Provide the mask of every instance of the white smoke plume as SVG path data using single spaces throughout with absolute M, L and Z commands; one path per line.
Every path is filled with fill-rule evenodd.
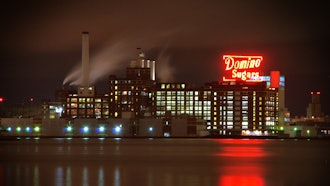
M 166 53 L 167 47 L 165 47 L 160 53 L 158 56 L 156 64 L 156 75 L 157 77 L 160 82 L 171 82 L 175 80 L 174 76 L 176 71 L 174 67 L 170 65 L 171 60 L 171 56 L 170 55 Z
M 123 63 L 127 62 L 124 60 L 129 58 L 129 57 L 125 51 L 129 48 L 123 43 L 116 43 L 102 50 L 95 55 L 91 55 L 92 57 L 90 60 L 89 78 L 89 82 L 91 85 L 93 84 L 105 76 L 110 75 L 110 73 L 113 73 L 120 69 L 120 68 L 125 65 Z M 71 85 L 78 85 L 82 82 L 81 62 L 79 62 L 79 64 L 70 72 L 68 76 L 64 79 L 63 84 L 67 84 L 68 83 Z
M 146 38 L 136 37 L 124 37 L 115 41 L 110 42 L 108 46 L 94 55 L 92 53 L 90 60 L 89 81 L 90 85 L 95 84 L 98 80 L 115 73 L 119 71 L 123 71 L 125 67 L 127 67 L 131 60 L 135 59 L 137 53 L 136 48 L 142 45 L 147 48 L 146 50 L 153 48 L 158 48 L 155 43 L 162 43 L 161 41 L 164 36 L 168 36 L 170 34 L 168 32 L 164 32 L 155 36 Z M 170 66 L 170 56 L 165 52 L 167 47 L 164 50 L 164 46 L 163 49 L 158 56 L 158 58 L 156 61 L 156 76 L 159 77 L 161 81 L 172 81 L 174 78 L 174 68 Z M 82 75 L 81 62 L 79 62 L 66 77 L 63 82 L 63 84 L 75 85 L 79 85 L 82 80 Z M 149 59 L 147 54 L 145 58 Z M 145 48 L 142 47 L 143 52 Z

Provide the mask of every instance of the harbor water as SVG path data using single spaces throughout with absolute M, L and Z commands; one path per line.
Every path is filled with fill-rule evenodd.
M 105 186 L 109 185 L 120 186 L 142 185 L 147 186 L 170 186 L 174 185 L 205 186 L 232 186 L 254 185 L 261 186 L 273 185 L 275 186 L 330 185 L 330 140 L 306 139 L 221 139 L 203 138 L 76 138 L 23 138 L 12 140 L 0 140 L 0 185 L 9 186 L 21 185 L 34 186 L 54 185 L 59 186 Z

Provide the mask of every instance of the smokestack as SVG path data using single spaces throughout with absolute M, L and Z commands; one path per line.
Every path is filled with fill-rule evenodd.
M 149 61 L 151 62 L 150 65 L 150 74 L 151 78 L 150 76 L 151 80 L 155 81 L 156 79 L 156 74 L 155 76 L 156 71 L 155 66 L 155 61 L 153 60 L 154 61 Z
M 89 33 L 87 32 L 82 32 L 82 79 L 81 84 L 78 88 L 78 96 L 81 97 L 91 97 L 95 95 L 95 89 L 93 86 L 89 86 Z
M 89 32 L 82 32 L 82 79 L 81 86 L 89 86 Z

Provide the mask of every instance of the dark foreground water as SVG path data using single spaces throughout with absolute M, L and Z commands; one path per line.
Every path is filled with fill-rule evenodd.
M 99 139 L 31 139 L 0 141 L 0 185 L 6 185 L 10 186 L 21 185 L 48 186 L 52 185 L 67 186 L 85 185 L 94 186 L 127 186 L 138 185 L 149 186 L 196 185 L 200 186 L 217 185 L 226 186 L 233 185 L 237 186 L 254 185 L 260 186 L 265 185 L 311 186 L 320 185 L 330 185 L 330 141 L 324 140 L 318 140 L 236 139 L 196 139 L 192 138 L 178 139 L 115 139 L 111 138 Z

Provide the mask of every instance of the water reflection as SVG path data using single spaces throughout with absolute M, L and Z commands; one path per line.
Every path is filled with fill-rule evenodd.
M 126 139 L 122 138 L 101 140 L 96 138 L 91 138 L 87 140 L 83 139 L 62 140 L 54 139 L 28 140 L 22 139 L 18 141 L 0 142 L 0 185 L 8 186 L 23 185 L 38 185 L 80 186 L 84 185 L 95 186 L 111 185 L 116 186 L 145 185 L 170 186 L 168 185 L 210 186 L 219 185 L 223 186 L 238 185 L 330 185 L 328 174 L 330 170 L 329 163 L 330 152 L 329 141 L 258 140 L 226 139 Z M 317 184 L 322 182 L 329 184 Z
M 56 170 L 55 177 L 55 182 L 59 184 L 56 185 L 60 186 L 63 185 L 63 171 L 62 167 L 58 167 Z
M 53 179 L 51 179 L 50 175 L 44 174 L 40 175 L 39 165 L 34 165 L 32 175 L 30 171 L 31 166 L 22 165 L 24 166 L 17 165 L 15 171 L 15 175 L 13 180 L 7 180 L 5 185 L 30 185 L 37 186 L 42 185 L 46 183 L 46 185 L 53 183 L 58 186 L 67 186 L 78 185 L 89 186 L 87 185 L 103 186 L 107 185 L 105 181 L 107 180 L 105 174 L 103 166 L 97 167 L 97 170 L 89 168 L 85 166 L 81 168 L 73 168 L 75 172 L 72 172 L 72 168 L 70 166 L 66 167 L 57 167 L 53 170 L 55 174 Z M 120 184 L 120 172 L 118 166 L 113 169 L 114 176 L 113 177 L 113 183 L 110 185 L 119 186 Z M 92 180 L 88 178 L 92 177 L 91 176 L 99 179 Z M 81 182 L 77 182 L 77 178 L 81 180 Z M 73 180 L 76 180 L 74 184 L 73 185 Z M 6 170 L 7 172 L 11 172 L 10 170 Z M 92 173 L 95 171 L 96 175 Z
M 98 186 L 104 186 L 105 185 L 104 182 L 104 174 L 103 167 L 101 167 L 99 168 L 98 177 Z
M 34 166 L 34 171 L 33 176 L 34 174 L 33 179 L 33 185 L 35 186 L 39 186 L 39 169 L 37 165 Z
M 218 183 L 219 186 L 233 186 L 231 185 L 240 186 L 246 185 L 253 186 L 261 186 L 265 185 L 265 170 L 263 162 L 263 159 L 271 154 L 265 151 L 264 144 L 265 140 L 253 140 L 231 139 L 217 139 L 216 142 L 220 144 L 219 151 L 221 151 L 214 154 L 223 160 L 224 164 L 219 167 L 220 171 Z
M 85 166 L 83 169 L 82 178 L 82 180 L 83 186 L 88 186 L 88 170 Z
M 120 172 L 118 167 L 116 165 L 114 172 L 114 185 L 116 186 L 120 186 Z
M 72 183 L 71 178 L 71 169 L 72 168 L 68 167 L 66 169 L 66 186 L 71 186 Z

